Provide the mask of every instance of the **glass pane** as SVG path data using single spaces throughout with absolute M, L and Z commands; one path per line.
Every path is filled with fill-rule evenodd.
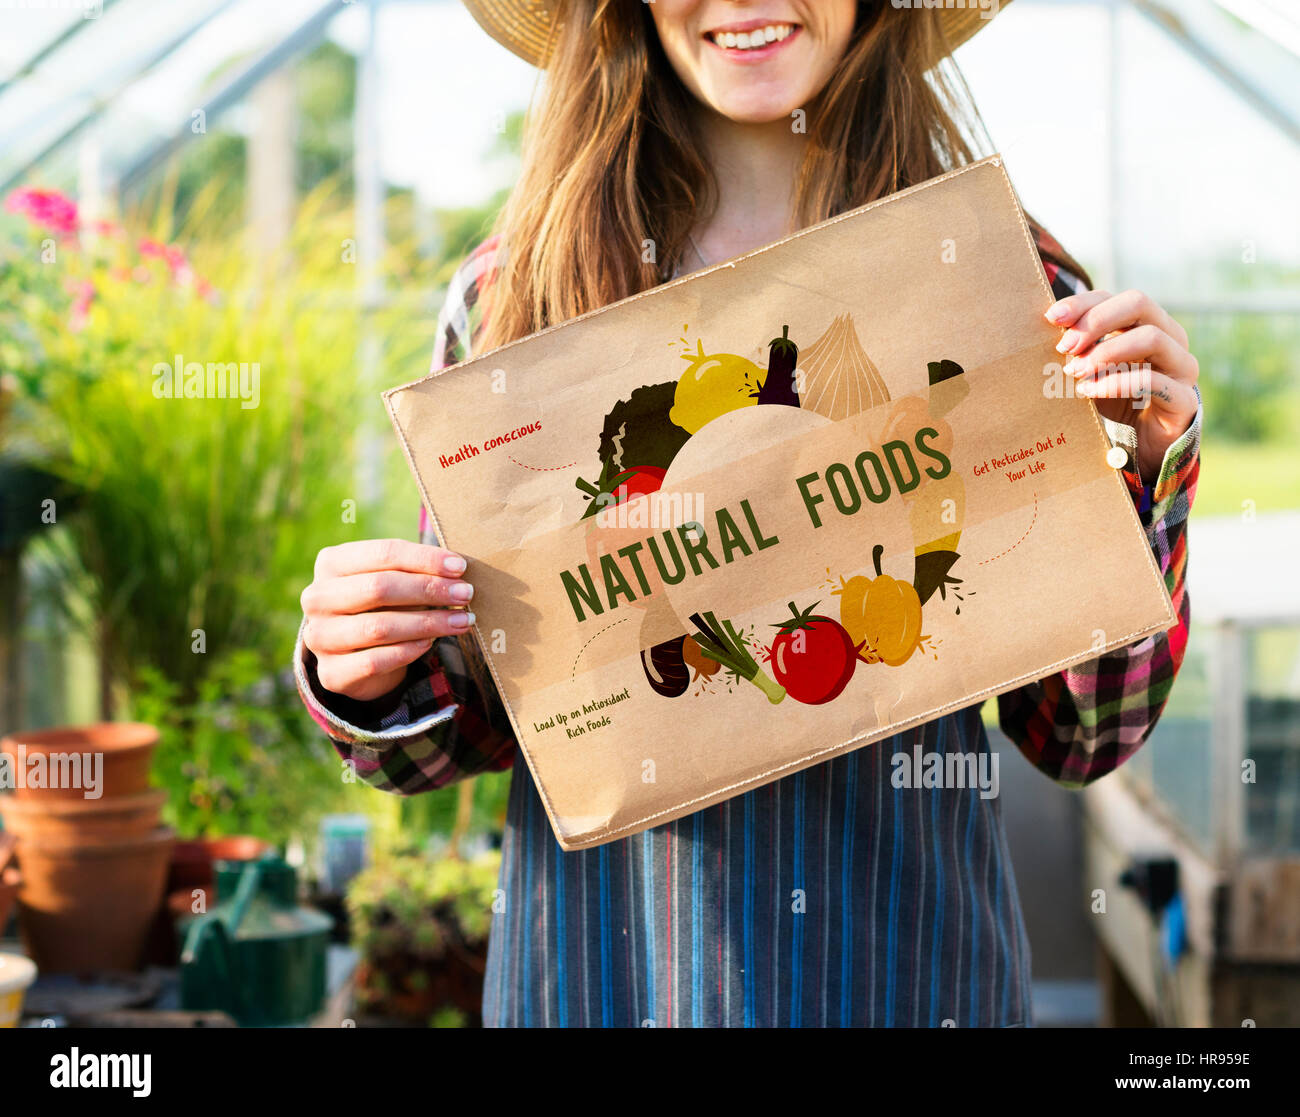
M 1213 823 L 1211 790 L 1212 754 L 1212 699 L 1211 656 L 1217 629 L 1193 624 L 1182 666 L 1167 705 L 1148 743 L 1120 770 L 1160 801 L 1186 836 L 1208 853 L 1213 849 Z
M 273 5 L 250 0 L 117 0 L 34 68 L 0 92 L 0 183 L 8 180 L 82 121 L 91 119 L 110 180 L 159 138 L 190 128 L 192 114 L 214 87 L 268 47 L 281 41 L 324 5 L 321 0 L 281 0 Z M 76 169 L 76 139 L 46 156 L 37 172 L 42 182 L 63 182 Z M 15 21 L 25 25 L 30 13 L 22 11 Z
M 1246 783 L 1246 848 L 1255 853 L 1283 854 L 1300 852 L 1300 626 L 1256 629 L 1247 638 L 1247 757 L 1255 763 L 1254 783 Z

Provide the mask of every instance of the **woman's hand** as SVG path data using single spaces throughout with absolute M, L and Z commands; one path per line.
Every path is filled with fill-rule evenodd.
M 465 558 L 439 548 L 396 539 L 349 542 L 319 551 L 312 583 L 305 588 L 300 598 L 306 621 L 303 642 L 317 657 L 317 676 L 324 689 L 364 702 L 387 694 L 404 680 L 406 666 L 428 650 L 436 637 L 466 633 L 475 618 L 463 608 L 473 596 L 473 587 L 461 577 L 466 568 Z
M 1063 371 L 1076 379 L 1077 394 L 1093 398 L 1103 417 L 1135 427 L 1137 435 L 1139 474 L 1144 484 L 1154 484 L 1169 446 L 1188 430 L 1199 408 L 1195 387 L 1200 366 L 1189 350 L 1187 332 L 1153 300 L 1142 292 L 1131 290 L 1115 296 L 1105 291 L 1088 291 L 1057 302 L 1045 312 L 1049 322 L 1068 329 L 1057 348 L 1071 358 Z

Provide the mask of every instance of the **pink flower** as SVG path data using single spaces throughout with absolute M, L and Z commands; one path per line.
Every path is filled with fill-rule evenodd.
M 90 228 L 95 235 L 112 239 L 120 239 L 123 234 L 123 230 L 121 226 L 113 222 L 105 220 L 95 220 L 90 223 Z
M 69 284 L 69 288 L 75 295 L 70 322 L 71 329 L 75 332 L 79 332 L 85 326 L 90 308 L 94 301 L 97 292 L 92 282 L 88 280 L 81 281 Z
M 6 211 L 25 216 L 31 223 L 65 234 L 74 234 L 78 227 L 78 214 L 76 202 L 58 191 L 26 187 L 13 190 L 4 203 Z
M 194 274 L 183 251 L 175 246 L 163 244 L 148 238 L 142 238 L 138 245 L 139 254 L 144 258 L 157 258 L 165 262 L 174 280 L 178 282 L 189 282 Z

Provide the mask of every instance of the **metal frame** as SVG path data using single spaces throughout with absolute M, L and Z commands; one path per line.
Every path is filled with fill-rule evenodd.
M 81 117 L 51 141 L 0 184 L 0 193 L 6 192 L 16 186 L 34 169 L 89 126 L 99 119 L 112 100 L 161 63 L 182 46 L 217 15 L 228 8 L 236 0 L 221 0 L 187 28 L 176 35 L 159 49 L 130 77 L 120 82 L 110 91 L 95 98 L 92 104 Z M 61 45 L 94 21 L 83 21 L 83 25 L 69 29 L 56 45 Z M 55 44 L 45 47 L 45 56 L 53 52 Z
M 1246 789 L 1243 780 L 1242 764 L 1247 755 L 1246 684 L 1245 654 L 1248 641 L 1243 627 L 1231 620 L 1216 625 L 1210 660 L 1212 698 L 1211 801 L 1211 829 L 1215 863 L 1222 871 L 1230 873 L 1241 857 L 1246 815 Z
M 81 19 L 75 19 L 61 32 L 32 55 L 11 74 L 0 82 L 0 97 L 6 92 L 10 85 L 31 75 L 39 65 L 77 35 L 91 20 L 83 16 Z M 119 0 L 102 0 L 100 12 L 101 18 Z
M 238 102 L 265 78 L 307 50 L 318 41 L 330 22 L 344 10 L 335 0 L 326 0 L 317 11 L 278 43 L 264 51 L 251 62 L 225 82 L 198 107 L 208 117 L 214 117 Z M 127 167 L 119 177 L 118 184 L 121 191 L 126 191 L 175 151 L 195 138 L 188 127 L 182 127 L 160 141 Z M 227 0 L 222 9 L 234 0 Z
M 1173 39 L 1182 49 L 1245 101 L 1257 112 L 1280 129 L 1295 143 L 1300 144 L 1300 115 L 1271 95 L 1255 76 L 1256 71 L 1248 62 L 1242 63 L 1232 58 L 1225 46 L 1200 33 L 1169 0 L 1129 0 L 1133 7 Z M 1234 10 L 1220 0 L 1202 0 L 1208 10 L 1219 10 L 1245 22 L 1243 14 L 1250 10 L 1237 3 Z M 1188 0 L 1179 0 L 1179 4 L 1185 6 Z

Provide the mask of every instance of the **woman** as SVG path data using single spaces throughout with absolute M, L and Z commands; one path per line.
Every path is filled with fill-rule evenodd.
M 1030 1022 L 1029 954 L 997 802 L 970 788 L 894 789 L 889 780 L 895 751 L 988 751 L 977 705 L 680 820 L 595 849 L 564 854 L 554 840 L 527 766 L 515 763 L 500 878 L 505 907 L 494 915 L 483 1015 L 487 1025 L 1023 1025 Z M 973 157 L 935 64 L 984 23 L 978 10 L 896 9 L 884 0 L 665 0 L 649 4 L 577 0 L 546 4 L 504 0 L 469 4 L 482 25 L 518 52 L 545 65 L 548 78 L 528 127 L 522 175 L 493 237 L 474 251 L 451 282 L 433 365 L 449 364 L 932 177 Z M 1042 230 L 1035 230 L 1057 302 L 1048 310 L 1082 394 L 1096 396 L 1112 438 L 1130 452 L 1125 475 L 1181 620 L 1177 628 L 1000 697 L 1000 725 L 1034 765 L 1067 786 L 1080 786 L 1116 768 L 1147 738 L 1167 695 L 1186 643 L 1185 523 L 1197 476 L 1200 415 L 1196 365 L 1183 330 L 1147 296 L 1088 291 L 1082 271 Z M 305 701 L 344 757 L 373 786 L 408 795 L 515 762 L 510 727 L 467 631 L 473 579 L 462 558 L 439 548 L 422 519 L 423 544 L 373 540 L 323 550 L 306 591 L 298 673 Z M 1147 361 L 1153 367 L 1149 407 L 1110 397 L 1107 365 Z

